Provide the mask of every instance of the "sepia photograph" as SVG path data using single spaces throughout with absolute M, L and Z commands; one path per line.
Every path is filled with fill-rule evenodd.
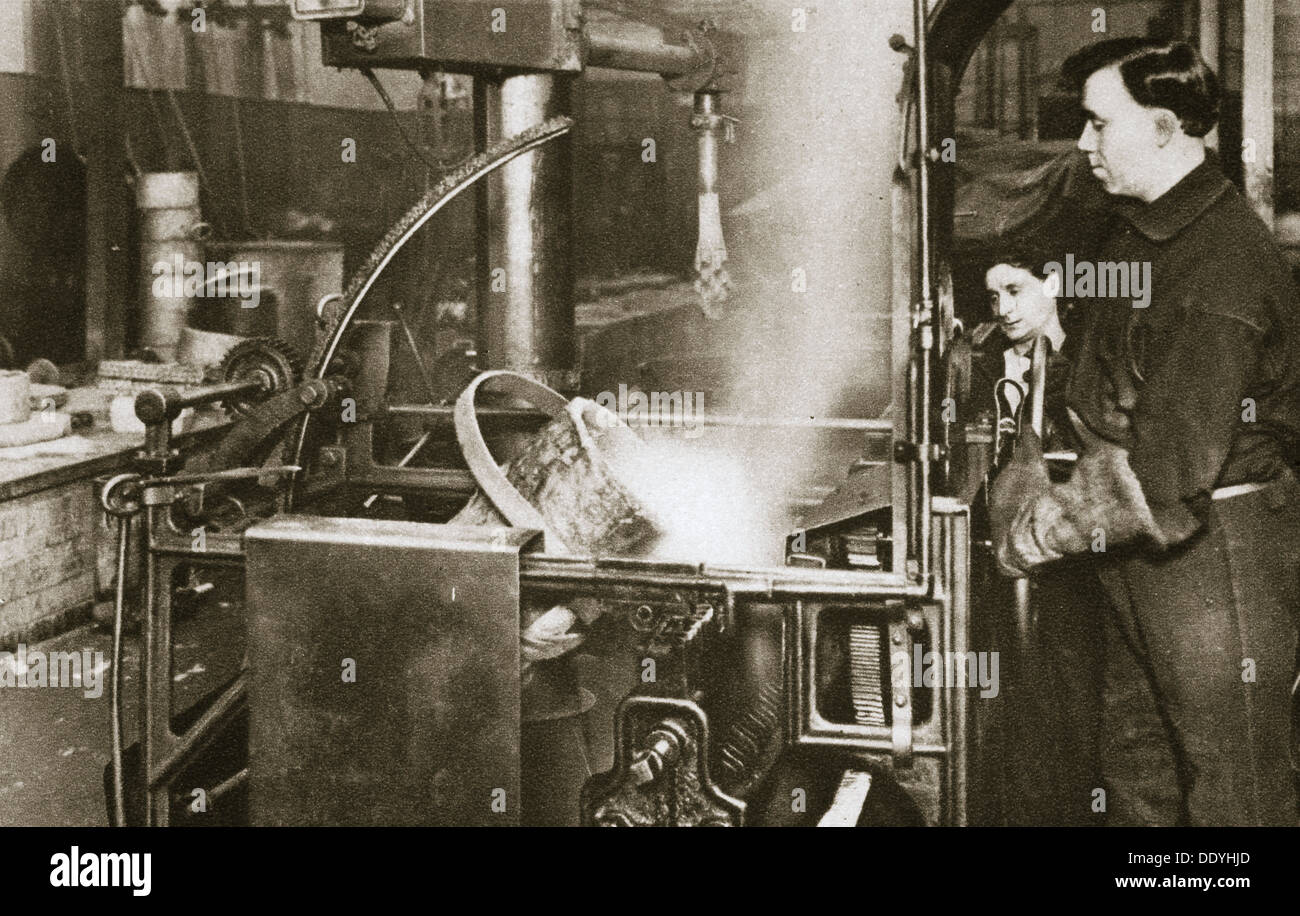
M 170 899 L 192 860 L 231 855 L 231 892 L 297 855 L 347 869 L 340 843 L 379 857 L 463 842 L 485 851 L 559 827 L 888 827 L 816 845 L 850 862 L 878 847 L 905 853 L 894 880 L 1034 880 L 1122 897 L 1167 887 L 1214 897 L 1286 884 L 1300 797 L 1300 0 L 0 0 L 0 828 L 0 845 L 22 851 L 15 886 Z M 705 855 L 764 851 L 784 868 L 797 848 L 772 839 L 702 841 Z

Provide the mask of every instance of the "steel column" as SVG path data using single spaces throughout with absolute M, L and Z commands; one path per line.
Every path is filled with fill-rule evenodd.
M 568 143 L 558 143 L 523 154 L 494 173 L 478 185 L 477 289 L 479 369 L 507 369 L 526 374 L 562 392 L 575 389 L 574 285 L 570 253 L 572 218 L 572 169 Z M 483 77 L 475 81 L 476 139 L 481 149 L 571 110 L 569 77 L 546 74 L 520 74 L 492 80 Z

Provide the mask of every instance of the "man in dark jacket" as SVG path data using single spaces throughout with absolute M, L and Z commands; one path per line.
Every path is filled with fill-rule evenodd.
M 1203 141 L 1218 118 L 1218 82 L 1195 51 L 1185 44 L 1120 38 L 1087 48 L 1066 62 L 1066 74 L 1082 87 L 1087 123 L 1079 144 L 1108 192 L 1123 199 L 1096 269 L 1151 267 L 1149 302 L 1121 289 L 1086 304 L 1088 323 L 1071 382 L 1069 400 L 1083 446 L 1071 480 L 1053 485 L 1032 447 L 1021 448 L 994 485 L 990 504 L 1000 564 L 1011 576 L 1069 554 L 1092 554 L 1115 610 L 1108 618 L 1106 650 L 1106 743 L 1102 751 L 1109 824 L 1297 824 L 1296 801 L 1288 748 L 1300 596 L 1300 488 L 1290 468 L 1300 456 L 1300 301 L 1268 229 L 1217 168 Z
M 1106 605 L 1092 563 L 1082 557 L 1052 564 L 1031 576 L 1030 608 L 1034 623 L 1032 640 L 1023 645 L 1016 634 L 1015 597 L 1009 581 L 997 576 L 991 559 L 978 547 L 972 559 L 972 581 L 983 608 L 971 637 L 976 645 L 1000 652 L 1004 689 L 978 711 L 982 746 L 975 777 L 986 803 L 972 814 L 975 824 L 1096 826 L 1098 819 L 1088 807 L 1091 792 L 1097 785 L 1096 748 L 1100 727 L 1101 608 Z M 992 321 L 977 327 L 972 336 L 967 403 L 958 407 L 958 416 L 999 418 L 1005 426 L 998 460 L 1009 460 L 1015 438 L 1016 408 L 1020 408 L 1019 422 L 1028 422 L 1023 393 L 1030 389 L 1030 355 L 1040 336 L 1048 340 L 1043 441 L 1050 452 L 1065 452 L 1077 449 L 1065 406 L 1072 359 L 1082 335 L 1071 303 L 1058 301 L 1061 278 L 1047 266 L 1061 255 L 1038 250 L 1025 241 L 997 248 L 984 275 Z M 973 503 L 972 523 L 978 542 L 988 538 L 986 507 L 978 496 Z

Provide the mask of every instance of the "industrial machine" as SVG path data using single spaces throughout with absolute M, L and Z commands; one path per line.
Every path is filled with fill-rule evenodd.
M 219 384 L 182 395 L 145 392 L 135 406 L 148 431 L 134 471 L 104 484 L 102 507 L 121 519 L 122 571 L 133 524 L 144 528 L 143 668 L 139 752 L 125 761 L 120 733 L 121 667 L 115 663 L 115 760 L 110 795 L 116 823 L 202 823 L 186 807 L 192 786 L 251 824 L 586 824 L 590 825 L 961 824 L 968 822 L 970 606 L 968 506 L 938 494 L 932 476 L 946 457 L 933 435 L 931 379 L 952 327 L 951 303 L 932 274 L 926 49 L 925 0 L 914 3 L 914 38 L 871 49 L 905 64 L 901 151 L 893 177 L 895 288 L 887 303 L 892 413 L 879 419 L 811 421 L 865 436 L 860 477 L 822 506 L 817 523 L 791 533 L 785 565 L 720 565 L 704 554 L 688 562 L 625 550 L 607 556 L 574 550 L 546 519 L 522 524 L 491 472 L 456 448 L 486 429 L 497 461 L 512 457 L 556 415 L 552 395 L 579 396 L 570 254 L 569 80 L 590 66 L 656 73 L 692 96 L 702 198 L 715 191 L 731 57 L 742 44 L 711 27 L 648 14 L 652 4 L 564 0 L 292 0 L 293 16 L 320 22 L 326 64 L 372 71 L 393 68 L 473 74 L 480 152 L 447 174 L 392 228 L 337 300 L 321 302 L 318 335 L 307 353 L 270 339 L 245 342 L 227 354 Z M 418 347 L 404 357 L 417 374 L 394 383 L 397 353 L 414 335 L 402 312 L 375 305 L 379 280 L 409 240 L 454 197 L 473 189 L 479 218 L 475 369 L 489 373 L 451 405 L 433 395 Z M 187 713 L 172 708 L 174 594 L 193 568 L 229 567 L 242 581 L 249 642 L 244 673 Z M 613 679 L 601 697 L 577 683 L 569 654 L 521 657 L 539 620 L 558 607 L 581 624 L 589 647 L 603 639 Z M 213 452 L 186 458 L 173 447 L 170 423 L 185 407 L 220 401 L 237 419 Z M 728 288 L 721 259 L 697 258 L 697 289 L 707 312 Z M 487 497 L 507 525 L 447 523 L 467 500 Z

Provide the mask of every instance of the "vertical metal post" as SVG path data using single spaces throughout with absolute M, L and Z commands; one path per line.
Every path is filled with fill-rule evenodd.
M 1243 140 L 1253 148 L 1253 156 L 1247 156 L 1243 164 L 1244 185 L 1247 198 L 1259 216 L 1271 229 L 1274 219 L 1273 171 L 1274 151 L 1274 89 L 1273 85 L 1275 0 L 1250 0 L 1243 4 L 1242 133 Z
M 155 766 L 163 760 L 170 748 L 172 737 L 170 726 L 171 691 L 171 562 L 161 562 L 152 546 L 155 534 L 165 509 L 149 504 L 144 512 L 145 574 L 144 584 L 146 597 L 144 618 L 140 728 L 146 803 L 145 826 L 168 826 L 170 814 L 170 794 L 168 781 L 156 787 L 154 781 Z
M 921 580 L 929 580 L 931 565 L 931 464 L 932 453 L 931 430 L 931 359 L 934 342 L 930 244 L 929 183 L 930 149 L 928 99 L 928 59 L 926 51 L 926 0 L 914 0 L 916 102 L 917 106 L 918 230 L 921 303 L 916 318 L 920 349 L 918 421 L 919 429 L 914 430 L 918 447 L 919 476 L 918 567 Z
M 123 636 L 131 522 L 130 514 L 118 517 L 118 529 L 112 651 L 113 666 L 112 670 L 110 732 L 112 776 L 112 788 L 115 824 L 120 827 L 127 826 L 125 803 L 125 776 L 123 762 L 123 737 L 122 733 L 124 676 L 123 671 Z
M 1199 48 L 1201 55 L 1208 65 L 1222 76 L 1220 56 L 1221 13 L 1219 0 L 1199 0 Z M 1218 150 L 1219 145 L 1219 132 L 1216 126 L 1206 138 L 1207 147 Z
M 560 391 L 573 391 L 575 379 L 574 285 L 570 252 L 572 228 L 572 176 L 569 143 L 561 142 L 528 152 L 496 171 L 478 186 L 477 289 L 479 369 L 507 369 L 526 374 Z M 570 77 L 549 74 L 521 74 L 494 80 L 483 78 L 475 80 L 475 129 L 480 148 L 570 111 Z

